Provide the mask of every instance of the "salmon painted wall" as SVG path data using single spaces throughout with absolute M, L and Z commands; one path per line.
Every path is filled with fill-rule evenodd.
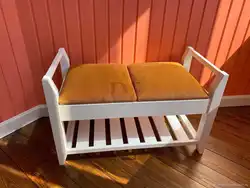
M 72 65 L 84 63 L 121 63 L 126 64 L 156 61 L 180 61 L 182 53 L 187 45 L 191 45 L 213 62 L 231 74 L 226 94 L 250 94 L 250 75 L 248 71 L 250 60 L 249 52 L 250 48 L 250 31 L 249 20 L 250 0 L 127 0 L 6 0 L 0 0 L 0 105 L 0 122 L 44 102 L 41 81 L 43 75 L 49 66 L 58 48 L 63 47 L 68 51 Z M 209 82 L 210 72 L 202 68 L 195 60 L 191 70 L 195 77 L 205 84 Z

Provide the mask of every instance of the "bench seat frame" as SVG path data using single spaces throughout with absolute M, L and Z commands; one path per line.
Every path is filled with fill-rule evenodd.
M 158 147 L 177 146 L 183 146 L 191 144 L 196 144 L 197 151 L 202 154 L 204 150 L 204 145 L 210 133 L 228 78 L 228 74 L 218 68 L 197 52 L 191 47 L 187 47 L 182 59 L 184 68 L 189 72 L 193 57 L 199 62 L 212 71 L 214 78 L 211 83 L 208 90 L 209 99 L 178 100 L 156 101 L 131 102 L 111 103 L 62 105 L 58 103 L 60 90 L 56 86 L 52 79 L 55 72 L 60 63 L 62 77 L 64 81 L 70 65 L 69 57 L 64 49 L 60 48 L 57 54 L 47 72 L 43 77 L 42 82 L 49 114 L 58 160 L 60 165 L 64 165 L 67 155 L 73 154 L 121 150 Z M 122 138 L 117 137 L 120 130 L 116 133 L 111 131 L 111 135 L 116 135 L 116 140 L 114 138 L 112 144 L 106 145 L 104 136 L 94 139 L 99 139 L 94 146 L 90 147 L 88 144 L 89 135 L 84 133 L 84 130 L 89 130 L 86 126 L 89 126 L 89 120 L 93 119 L 97 122 L 104 122 L 103 120 L 109 118 L 112 123 L 114 118 L 125 118 L 125 122 L 131 122 L 128 124 L 135 124 L 131 118 L 136 117 L 142 117 L 142 116 L 164 117 L 168 122 L 175 135 L 178 140 L 174 140 L 162 126 L 166 120 L 160 120 L 158 129 L 161 141 L 156 141 L 149 133 L 153 130 L 146 130 L 147 125 L 141 125 L 142 132 L 144 132 L 145 142 L 135 142 L 139 139 L 127 130 L 127 134 L 131 134 L 133 138 L 128 138 L 128 143 L 125 144 L 120 142 Z M 80 120 L 80 124 L 82 132 L 77 133 L 88 138 L 79 138 L 79 143 L 76 148 L 72 148 L 72 143 L 74 127 L 76 127 L 70 123 Z M 195 131 L 186 116 L 184 116 L 190 114 L 202 114 L 200 122 L 197 131 Z M 66 132 L 64 124 L 65 121 L 70 121 L 69 125 Z M 105 124 L 99 126 L 99 131 L 104 130 Z M 139 120 L 147 124 L 148 120 Z M 88 125 L 83 125 L 87 123 Z

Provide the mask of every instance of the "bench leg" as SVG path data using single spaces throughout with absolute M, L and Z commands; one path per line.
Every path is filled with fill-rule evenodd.
M 64 127 L 63 123 L 58 119 L 56 117 L 52 117 L 50 116 L 51 127 L 52 129 L 53 137 L 56 149 L 57 157 L 58 157 L 58 161 L 60 165 L 64 165 L 67 156 L 66 149 L 66 139 Z
M 215 119 L 218 109 L 219 108 L 215 108 L 215 109 L 207 113 L 202 115 L 197 132 L 197 134 L 196 139 L 199 140 L 199 141 L 196 147 L 197 151 L 201 154 L 203 154 L 205 147 L 205 145 L 207 141 L 209 136 Z

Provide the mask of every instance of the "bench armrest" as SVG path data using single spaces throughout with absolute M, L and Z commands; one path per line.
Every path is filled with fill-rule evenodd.
M 48 96 L 54 96 L 56 100 L 57 100 L 59 96 L 59 92 L 57 87 L 52 79 L 59 64 L 60 63 L 62 78 L 64 80 L 70 66 L 69 59 L 69 58 L 64 48 L 60 48 L 55 58 L 53 59 L 52 63 L 49 68 L 45 75 L 43 76 L 42 81 L 43 86 L 46 99 L 47 101 Z
M 192 60 L 192 58 L 196 58 L 195 59 L 213 72 L 215 76 L 210 85 L 208 89 L 210 99 L 211 99 L 209 110 L 212 110 L 220 105 L 220 102 L 224 92 L 228 79 L 229 75 L 224 71 L 221 70 L 196 51 L 191 47 L 187 47 L 182 59 L 183 59 L 183 65 L 188 72 L 190 71 L 191 64 Z

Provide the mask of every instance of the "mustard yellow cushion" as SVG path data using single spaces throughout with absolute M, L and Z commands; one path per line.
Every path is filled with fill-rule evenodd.
M 130 101 L 136 101 L 136 95 L 126 66 L 117 64 L 84 64 L 70 69 L 67 75 L 62 89 L 60 93 L 59 100 L 59 104 L 70 104 L 93 103 L 121 102 Z
M 133 64 L 128 66 L 128 68 L 135 90 L 137 97 L 139 101 L 165 100 L 190 99 L 201 99 L 208 98 L 208 95 L 192 75 L 188 72 L 185 69 L 181 64 L 174 62 L 156 62 L 158 63 L 153 63 Z

